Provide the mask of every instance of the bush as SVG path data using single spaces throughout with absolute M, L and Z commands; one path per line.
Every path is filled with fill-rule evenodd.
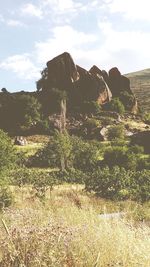
M 120 114 L 124 114 L 125 110 L 125 108 L 121 101 L 120 102 L 119 98 L 113 98 L 109 104 L 107 105 L 107 109 L 111 111 L 114 111 Z
M 0 210 L 4 208 L 8 207 L 12 204 L 13 200 L 13 196 L 10 190 L 6 187 L 1 187 L 0 185 Z
M 150 124 L 150 113 L 146 112 L 143 116 L 143 119 L 145 123 Z
M 83 131 L 86 136 L 86 137 L 90 137 L 94 135 L 95 131 L 99 126 L 100 128 L 101 123 L 100 125 L 100 121 L 94 118 L 88 118 L 84 123 L 82 127 Z
M 85 186 L 86 190 L 90 191 L 94 191 L 98 196 L 111 199 L 124 199 L 128 194 L 128 189 L 126 195 L 126 196 L 119 193 L 125 191 L 130 180 L 130 172 L 127 172 L 124 168 L 120 168 L 116 166 L 111 169 L 107 167 L 103 169 L 98 168 L 96 170 L 89 174 L 88 178 L 85 182 Z
M 14 166 L 14 165 L 16 161 L 16 157 L 14 148 L 12 144 L 11 140 L 6 133 L 1 130 L 0 131 L 0 176 L 1 176 L 3 172 L 9 169 Z
M 96 143 L 92 142 L 86 142 L 79 138 L 74 137 L 72 140 L 73 144 L 73 148 L 72 152 L 73 158 L 73 164 L 74 168 L 78 169 L 85 172 L 91 170 L 97 166 L 98 161 L 99 149 Z
M 114 126 L 110 126 L 108 129 L 108 133 L 107 134 L 108 140 L 112 140 L 110 141 L 114 140 L 119 139 L 124 139 L 125 137 L 125 130 L 123 125 L 118 125 Z
M 98 114 L 101 110 L 101 106 L 97 103 L 99 102 L 93 101 L 84 101 L 82 108 L 83 109 L 83 113 L 90 115 L 92 114 L 94 115 Z
M 139 160 L 139 155 L 131 152 L 127 150 L 129 149 L 126 147 L 114 147 L 104 153 L 104 160 L 102 161 L 103 165 L 107 166 L 111 168 L 112 168 L 117 165 L 120 167 L 124 167 L 125 169 L 132 170 L 136 170 L 137 166 L 138 158 Z
M 134 172 L 133 175 L 133 182 L 130 189 L 131 193 L 132 199 L 137 200 L 142 202 L 149 201 L 150 199 L 150 170 L 141 170 L 143 171 Z
M 135 101 L 135 99 L 134 95 L 127 92 L 121 92 L 120 97 L 119 96 L 120 100 L 124 106 L 126 110 L 130 111 L 132 108 Z
M 150 171 L 148 170 L 138 171 L 132 171 L 126 170 L 117 166 L 116 166 L 111 169 L 107 167 L 103 169 L 97 169 L 91 173 L 88 174 L 88 178 L 85 181 L 85 187 L 87 191 L 92 191 L 97 195 L 100 197 L 106 198 L 114 200 L 114 199 L 121 200 L 129 199 L 138 201 L 142 202 L 149 201 L 150 199 Z

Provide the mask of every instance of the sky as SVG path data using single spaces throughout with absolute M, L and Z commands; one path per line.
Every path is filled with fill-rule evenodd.
M 41 76 L 40 72 L 45 68 L 47 61 L 66 51 L 70 53 L 77 64 L 88 70 L 95 64 L 101 69 L 108 70 L 116 65 L 122 73 L 127 73 L 144 69 L 150 67 L 150 0 L 8 0 L 0 1 L 0 89 L 5 88 L 10 92 L 23 90 L 28 91 L 32 91 L 36 90 L 36 82 Z

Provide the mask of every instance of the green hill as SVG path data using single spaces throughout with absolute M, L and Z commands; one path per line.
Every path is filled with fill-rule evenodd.
M 145 111 L 150 111 L 150 68 L 148 69 L 147 69 L 131 73 L 124 75 L 129 78 L 131 83 L 131 88 L 136 96 L 140 107 Z

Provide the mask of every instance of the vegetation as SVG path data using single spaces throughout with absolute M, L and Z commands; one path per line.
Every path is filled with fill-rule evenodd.
M 134 224 L 133 217 L 130 221 L 131 213 L 131 208 L 137 214 L 133 215 L 141 217 L 142 208 L 146 213 L 146 206 L 142 207 L 132 202 L 125 202 L 123 203 L 106 201 L 88 196 L 79 188 L 64 186 L 57 186 L 54 190 L 51 195 L 47 195 L 47 199 L 45 203 L 39 202 L 37 197 L 28 192 L 25 187 L 22 195 L 16 187 L 14 192 L 16 205 L 8 209 L 1 215 L 2 221 L 0 225 L 0 254 L 1 252 L 0 263 L 1 267 L 18 266 L 22 265 L 31 267 L 38 266 L 56 266 L 61 267 L 65 266 L 86 267 L 96 266 L 98 267 L 115 266 L 120 265 L 123 267 L 133 267 L 138 266 L 149 267 L 150 253 L 149 227 L 144 224 Z M 115 211 L 118 211 L 120 208 L 125 214 L 123 220 L 115 218 L 110 220 L 102 217 L 98 214 Z
M 123 125 L 116 125 L 114 126 L 110 126 L 108 129 L 108 134 L 107 132 L 108 140 L 114 141 L 115 140 L 123 140 L 125 137 L 125 130 Z
M 1 179 L 3 172 L 11 168 L 14 164 L 16 159 L 15 155 L 15 151 L 13 146 L 11 142 L 11 140 L 6 133 L 1 130 L 0 131 L 0 181 L 1 183 Z
M 108 110 L 116 112 L 122 115 L 123 113 L 124 115 L 125 109 L 125 108 L 123 104 L 120 100 L 119 98 L 113 98 L 109 104 L 108 103 L 107 108 Z

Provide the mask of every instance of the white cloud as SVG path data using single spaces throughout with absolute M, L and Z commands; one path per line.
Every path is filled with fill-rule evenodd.
M 113 29 L 112 24 L 108 21 L 104 21 L 106 22 L 99 22 L 99 27 L 104 37 L 104 41 L 101 47 L 101 50 L 105 52 L 104 53 L 108 55 L 108 58 L 113 58 L 113 60 L 115 65 L 115 61 L 119 64 L 124 72 L 128 71 L 130 67 L 134 70 L 143 68 L 147 65 L 148 67 L 150 61 L 150 57 L 147 52 L 148 50 L 149 52 L 150 42 L 150 33 L 146 32 L 128 30 L 124 31 L 120 31 Z
M 10 19 L 4 22 L 9 26 L 14 27 L 25 27 L 25 24 L 18 20 Z
M 53 30 L 53 37 L 52 37 L 48 39 L 44 42 L 39 42 L 35 44 L 36 50 L 37 58 L 40 63 L 45 63 L 52 58 L 57 55 L 65 51 L 67 51 L 76 55 L 78 55 L 77 57 L 81 56 L 80 50 L 81 51 L 87 51 L 85 47 L 94 42 L 98 39 L 97 38 L 94 34 L 87 34 L 83 32 L 77 31 L 70 26 L 66 25 L 65 26 L 55 27 Z
M 150 21 L 150 1 L 148 0 L 127 0 L 123 1 L 119 0 L 108 0 L 110 1 L 105 1 L 111 13 L 118 13 L 123 14 L 124 17 L 128 19 L 135 20 L 139 20 Z
M 33 3 L 28 3 L 27 5 L 26 3 L 23 7 L 22 5 L 21 12 L 23 15 L 28 15 L 32 17 L 36 17 L 41 19 L 43 17 L 43 13 L 41 9 L 37 4 L 37 6 L 32 4 Z
M 28 80 L 36 79 L 40 77 L 39 71 L 32 62 L 28 54 L 24 54 L 22 55 L 16 55 L 9 57 L 2 62 L 0 64 L 0 69 L 3 69 L 9 71 L 9 70 L 15 73 L 21 78 Z

